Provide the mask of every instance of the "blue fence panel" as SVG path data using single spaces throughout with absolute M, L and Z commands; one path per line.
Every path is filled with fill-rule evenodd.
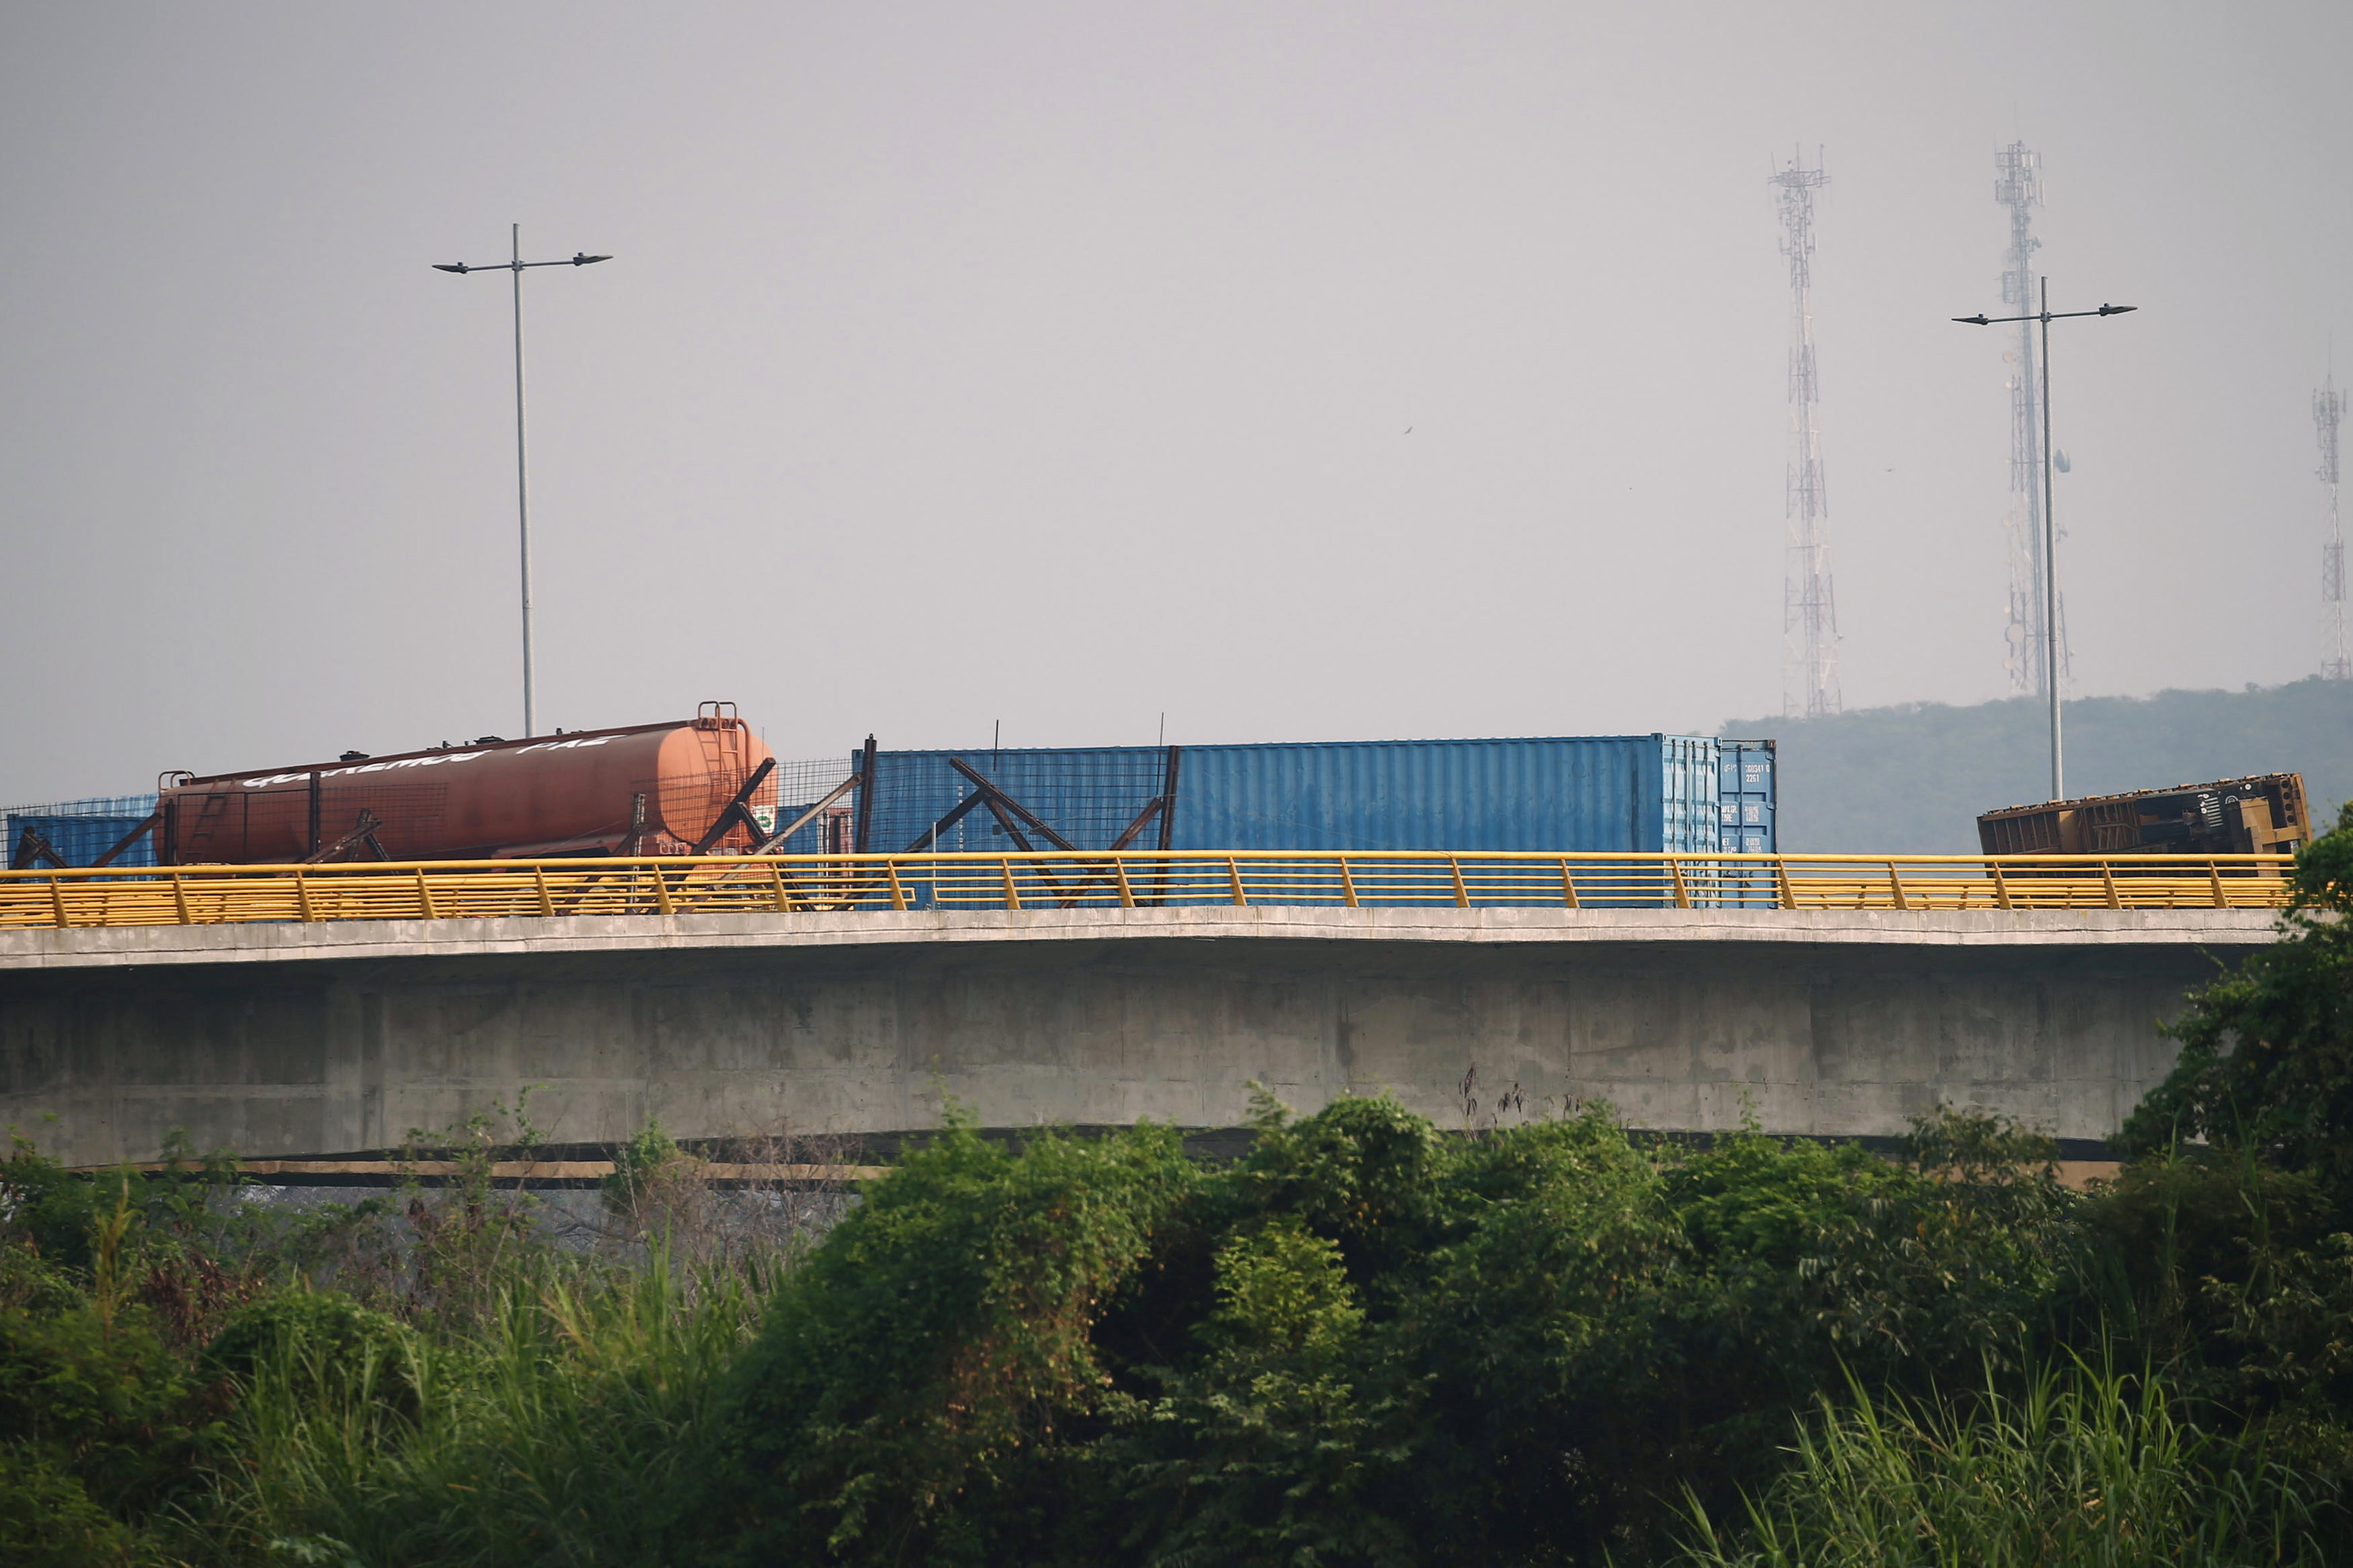
M 934 847 L 930 831 L 975 793 L 975 786 L 950 763 L 953 757 L 976 771 L 1080 849 L 1107 849 L 1163 788 L 1167 751 L 1159 747 L 880 751 L 875 801 L 859 806 L 873 813 L 867 847 L 875 853 Z M 987 807 L 976 807 L 938 833 L 936 847 L 942 852 L 993 852 L 1018 848 L 1003 824 Z M 1135 840 L 1138 847 L 1158 847 L 1156 820 Z M 1053 847 L 1033 830 L 1020 826 L 1035 848 Z M 853 752 L 853 770 L 863 758 Z
M 154 812 L 158 796 L 150 794 L 121 797 L 105 797 L 14 807 L 0 816 L 0 843 L 5 845 L 5 865 L 30 865 L 33 842 L 27 838 L 28 832 L 46 841 L 71 867 L 89 867 Z M 153 835 L 143 836 L 111 862 L 123 867 L 152 867 L 156 863 Z

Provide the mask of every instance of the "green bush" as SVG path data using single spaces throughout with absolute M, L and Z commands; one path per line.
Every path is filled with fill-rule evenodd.
M 1391 1289 L 1400 1300 L 1385 1383 L 1412 1415 L 1391 1427 L 1416 1439 L 1391 1460 L 1398 1481 L 1380 1505 L 1409 1538 L 1443 1541 L 1435 1561 L 1465 1562 L 1597 1547 L 1624 1532 L 1643 1506 L 1642 1492 L 1693 1426 L 1692 1383 L 1672 1328 L 1681 1278 L 1695 1260 L 1657 1163 L 1598 1112 L 1569 1121 L 1521 1127 L 1446 1150 L 1446 1239 L 1406 1266 Z
M 0 1163 L 0 1238 L 52 1264 L 71 1268 L 87 1268 L 91 1261 L 91 1232 L 102 1206 L 97 1183 L 68 1172 L 59 1162 L 41 1154 L 34 1142 L 11 1130 L 10 1153 Z
M 92 1500 L 78 1476 L 34 1448 L 0 1441 L 0 1561 L 14 1568 L 132 1568 L 162 1561 L 157 1547 Z
M 1091 1529 L 1132 1545 L 1147 1541 L 1159 1558 L 1241 1563 L 1316 1561 L 1411 1563 L 1409 1543 L 1377 1500 L 1395 1469 L 1381 1398 L 1367 1389 L 1365 1317 L 1336 1245 L 1282 1215 L 1233 1236 L 1218 1249 L 1213 1263 L 1216 1305 L 1192 1331 L 1200 1357 L 1188 1372 L 1159 1371 L 1160 1397 L 1124 1404 L 1120 1428 L 1084 1472 L 1126 1495 L 1113 1508 L 1092 1510 Z
M 733 1494 L 710 1516 L 743 1524 L 738 1548 L 744 1561 L 1006 1562 L 1050 1531 L 1061 1505 L 1052 1480 L 1071 1445 L 1104 1409 L 1107 1373 L 1093 1351 L 1092 1329 L 1147 1259 L 1155 1233 L 1198 1182 L 1174 1131 L 1147 1126 L 1095 1143 L 1046 1132 L 1018 1155 L 985 1142 L 955 1121 L 874 1187 L 782 1288 L 744 1366 L 733 1434 Z
M 2183 1047 L 2172 1071 L 2128 1117 L 2119 1143 L 2131 1152 L 2150 1155 L 2198 1142 L 2247 1148 L 2286 1168 L 2308 1171 L 2327 1188 L 2339 1210 L 2353 1215 L 2353 802 L 2347 803 L 2337 827 L 2298 854 L 2294 873 L 2295 904 L 2280 921 L 2281 940 L 2250 955 L 2239 967 L 2193 994 L 2184 1014 L 2168 1030 Z
M 386 1314 L 364 1307 L 340 1292 L 313 1290 L 300 1283 L 240 1309 L 205 1351 L 199 1365 L 207 1372 L 249 1384 L 264 1371 L 287 1380 L 295 1398 L 338 1405 L 364 1396 L 388 1415 L 412 1420 L 417 1415 L 419 1350 L 415 1332 Z
M 58 1289 L 73 1273 L 42 1267 L 36 1257 L 5 1272 L 31 1284 L 0 1305 L 0 1437 L 13 1443 L 30 1475 L 69 1474 L 97 1504 L 118 1512 L 142 1510 L 192 1482 L 221 1409 L 220 1391 L 206 1386 L 158 1331 L 154 1312 L 132 1293 L 138 1269 L 137 1219 L 127 1184 L 118 1191 L 112 1213 L 98 1212 L 86 1244 L 90 1268 L 83 1289 Z
M 108 1313 L 100 1303 L 86 1300 L 50 1314 L 0 1310 L 0 1434 L 69 1471 L 106 1507 L 124 1508 L 143 1504 L 188 1478 L 221 1405 L 154 1332 L 144 1310 L 132 1306 Z
M 1686 1484 L 1720 1501 L 1768 1479 L 1791 1418 L 1857 1368 L 1926 1388 L 1954 1369 L 2021 1364 L 2075 1287 L 2084 1239 L 2043 1143 L 1958 1118 L 1924 1124 L 1905 1162 L 1747 1133 L 1703 1150 L 1641 1149 L 1600 1112 L 1454 1140 L 1386 1098 L 1345 1099 L 1303 1120 L 1262 1102 L 1253 1148 L 1227 1170 L 1196 1172 L 1158 1128 L 1087 1142 L 1049 1133 L 1014 1152 L 957 1125 L 876 1186 L 785 1288 L 741 1373 L 728 1466 L 672 1555 L 733 1552 L 744 1563 L 1087 1561 L 1112 1548 L 1145 1561 L 1376 1563 L 1580 1560 L 1653 1551 Z

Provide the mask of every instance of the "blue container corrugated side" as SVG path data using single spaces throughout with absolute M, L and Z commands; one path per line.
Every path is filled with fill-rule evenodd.
M 1179 749 L 1171 847 L 1198 849 L 1718 852 L 1726 847 L 1719 799 L 1726 777 L 1722 743 L 1709 737 L 1659 735 L 1187 746 Z M 949 760 L 959 758 L 1081 849 L 1107 848 L 1164 788 L 1168 751 L 1159 747 L 880 752 L 868 843 L 878 852 L 929 847 L 931 834 L 974 790 Z M 1013 847 L 1007 828 L 983 809 L 937 830 L 941 851 L 988 851 Z M 1140 849 L 1159 847 L 1156 819 L 1132 842 Z
M 1641 736 L 1192 746 L 1182 751 L 1173 847 L 1198 849 L 1638 851 L 1718 849 L 1718 742 L 1704 737 L 1653 734 Z

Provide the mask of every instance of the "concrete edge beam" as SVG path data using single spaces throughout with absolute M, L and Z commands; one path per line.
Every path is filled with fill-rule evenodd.
M 1448 943 L 1739 943 L 1936 947 L 2263 946 L 2275 939 L 2277 912 L 2270 910 L 1894 910 L 1428 909 L 1251 906 L 1135 910 L 953 910 L 702 914 L 141 926 L 0 931 L 0 973 L 134 965 L 195 965 L 698 950 L 708 951 L 1152 939 L 1261 939 Z

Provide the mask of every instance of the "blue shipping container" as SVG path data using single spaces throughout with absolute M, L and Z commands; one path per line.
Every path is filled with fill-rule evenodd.
M 1638 736 L 1188 746 L 1178 749 L 1171 847 L 1200 849 L 1635 851 L 1716 852 L 1725 847 L 1720 798 L 1725 784 L 1723 743 L 1704 736 Z M 976 771 L 1078 848 L 1104 849 L 1130 829 L 1165 788 L 1170 750 L 1157 747 L 881 752 L 867 843 L 876 852 L 936 846 L 943 851 L 987 851 L 1015 847 L 1007 827 L 986 809 L 957 812 L 975 792 L 952 758 Z M 1772 783 L 1768 742 L 1738 742 L 1767 748 L 1755 784 L 1737 784 L 1743 815 L 1752 804 L 1769 850 Z M 1155 818 L 1130 842 L 1141 849 L 1159 847 L 1161 824 Z M 1016 824 L 1039 848 L 1047 842 Z
M 1271 744 L 1186 747 L 1180 759 L 1174 847 L 1200 849 L 1637 851 L 1718 849 L 1718 743 L 1708 738 L 1654 734 L 1646 736 Z

